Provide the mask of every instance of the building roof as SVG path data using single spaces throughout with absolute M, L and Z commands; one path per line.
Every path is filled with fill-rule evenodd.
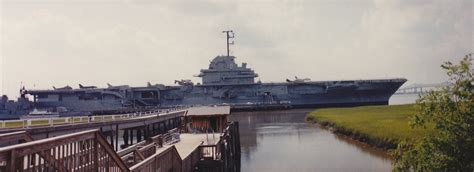
M 229 115 L 230 113 L 230 106 L 203 106 L 199 107 L 192 107 L 188 109 L 187 117 L 188 116 L 204 116 L 223 115 Z

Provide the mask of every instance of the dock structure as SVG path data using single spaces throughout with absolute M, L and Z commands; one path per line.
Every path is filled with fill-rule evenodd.
M 182 117 L 184 116 L 187 111 L 186 109 L 170 109 L 168 110 L 154 111 L 137 113 L 114 115 L 101 116 L 69 117 L 60 118 L 17 120 L 22 122 L 25 124 L 34 124 L 35 121 L 64 121 L 59 123 L 44 125 L 36 125 L 9 127 L 0 128 L 0 133 L 8 133 L 20 131 L 24 131 L 28 132 L 30 136 L 36 140 L 47 138 L 94 129 L 99 129 L 116 151 L 155 135 L 164 133 L 169 130 L 180 126 Z M 19 143 L 14 141 L 0 140 L 0 146 L 4 146 Z M 123 139 L 123 144 L 119 146 L 119 144 Z M 77 119 L 81 119 L 83 121 L 75 120 Z
M 58 136 L 40 139 L 35 139 L 31 134 L 31 130 L 16 131 L 0 134 L 0 140 L 18 143 L 0 148 L 0 171 L 14 172 L 21 171 L 132 171 L 140 172 L 157 171 L 174 171 L 178 172 L 199 171 L 240 171 L 240 143 L 238 122 L 224 122 L 222 132 L 207 133 L 197 132 L 185 133 L 185 126 L 191 126 L 186 123 L 161 133 L 156 131 L 154 125 L 148 125 L 140 130 L 134 129 L 136 134 L 143 133 L 141 139 L 135 138 L 136 142 L 126 145 L 124 140 L 130 136 L 125 134 L 123 139 L 124 145 L 120 150 L 114 145 L 113 138 L 107 137 L 103 129 L 90 129 Z M 215 107 L 216 116 L 226 115 L 220 113 L 219 107 Z M 149 121 L 159 117 L 149 118 L 142 117 L 142 122 Z M 189 110 L 185 110 L 179 121 L 186 117 Z M 130 127 L 124 127 L 128 132 L 133 131 Z M 212 112 L 214 108 L 210 107 L 208 112 Z
M 185 119 L 185 121 L 190 121 L 186 124 L 192 124 L 192 126 L 186 126 L 190 130 L 204 132 L 208 133 L 209 132 L 213 133 L 214 132 L 222 132 L 225 127 L 226 123 L 228 119 L 228 115 L 230 114 L 230 106 L 216 106 L 212 107 L 208 106 L 204 106 L 200 107 L 193 107 L 188 109 Z

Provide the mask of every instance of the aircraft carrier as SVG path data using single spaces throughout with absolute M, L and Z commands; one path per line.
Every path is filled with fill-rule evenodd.
M 69 86 L 47 90 L 31 90 L 21 89 L 21 97 L 31 96 L 33 101 L 25 106 L 24 99 L 20 109 L 7 109 L 8 100 L 3 99 L 0 103 L 0 113 L 8 114 L 23 113 L 27 112 L 28 107 L 69 115 L 82 114 L 105 114 L 125 112 L 139 109 L 171 107 L 177 106 L 214 105 L 230 104 L 233 108 L 246 107 L 282 106 L 295 108 L 306 107 L 327 107 L 373 105 L 386 105 L 391 97 L 407 80 L 402 78 L 363 80 L 314 81 L 297 78 L 293 80 L 288 79 L 284 82 L 270 83 L 255 82 L 258 74 L 244 63 L 240 65 L 235 62 L 236 57 L 229 55 L 229 46 L 234 43 L 229 41 L 234 36 L 232 31 L 223 31 L 227 36 L 227 55 L 215 57 L 210 63 L 207 69 L 202 69 L 197 76 L 202 79 L 202 83 L 195 84 L 190 80 L 176 80 L 174 86 L 168 86 L 161 84 L 148 84 L 143 87 L 131 87 L 127 85 L 115 86 L 108 84 L 108 88 L 98 88 L 94 86 L 85 86 L 79 85 L 79 88 L 73 88 Z

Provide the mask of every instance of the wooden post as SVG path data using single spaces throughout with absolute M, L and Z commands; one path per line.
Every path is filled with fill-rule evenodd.
M 162 122 L 161 132 L 162 134 L 166 132 L 166 128 L 165 121 Z
M 145 138 L 144 137 L 145 140 L 152 136 L 152 133 L 151 126 L 149 123 L 147 126 L 146 124 Z
M 159 147 L 163 147 L 163 138 L 161 134 L 158 138 L 158 143 Z
M 98 172 L 99 170 L 99 150 L 97 138 L 93 140 L 94 144 L 94 151 L 93 155 L 94 171 Z
M 173 119 L 169 119 L 171 120 L 167 120 L 169 121 L 169 125 L 170 129 L 174 128 L 174 126 Z
M 124 142 L 124 146 L 126 147 L 129 145 L 128 142 L 129 137 L 128 133 L 129 135 L 128 131 L 130 131 L 128 129 L 124 129 L 123 138 Z
M 227 171 L 227 156 L 225 146 L 224 144 L 221 144 L 220 148 L 219 152 L 220 151 L 222 162 L 223 160 L 222 171 Z M 222 141 L 224 141 L 225 137 L 223 136 L 221 136 L 220 139 Z
M 222 117 L 220 116 L 216 117 L 219 118 L 215 121 L 217 121 L 217 127 L 216 132 L 221 132 L 222 125 L 221 127 L 222 121 Z
M 115 136 L 116 134 L 115 140 L 116 138 L 115 147 L 116 149 L 114 150 L 118 151 L 119 149 L 118 144 L 119 140 L 118 142 L 119 134 L 119 126 L 120 125 L 116 124 L 115 131 Z
M 164 124 L 165 123 L 161 122 L 159 124 L 159 134 L 163 134 L 164 132 L 163 133 L 164 129 Z
M 141 142 L 142 138 L 142 130 L 143 129 L 139 128 L 135 130 L 137 130 L 136 139 L 137 137 L 137 143 Z
M 142 132 L 142 136 L 144 137 L 141 137 L 141 140 L 146 140 L 147 134 L 147 125 L 145 125 L 141 130 Z
M 149 125 L 145 125 L 143 129 L 143 133 L 144 137 L 143 140 L 146 140 L 149 136 L 148 135 L 149 131 L 148 133 L 149 129 Z
M 108 133 L 110 140 L 110 145 L 111 145 L 113 149 L 115 149 L 114 146 L 115 148 L 114 139 L 114 134 L 113 130 L 109 132 L 111 133 L 109 135 Z
M 10 154 L 10 158 L 11 160 L 6 162 L 8 163 L 7 166 L 7 171 L 10 172 L 15 172 L 16 166 L 15 168 L 16 164 L 16 159 L 17 161 L 15 150 L 12 150 Z
M 130 129 L 130 145 L 133 145 L 133 137 L 134 139 L 133 134 L 134 134 L 133 129 Z
M 236 164 L 237 170 L 235 171 L 240 171 L 241 165 L 241 159 L 240 161 L 241 155 L 240 140 L 240 136 L 239 125 L 238 121 L 236 121 L 234 123 L 235 131 L 236 133 L 235 132 L 236 153 Z

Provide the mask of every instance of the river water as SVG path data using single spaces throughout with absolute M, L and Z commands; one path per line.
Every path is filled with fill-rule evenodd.
M 360 143 L 351 140 L 343 136 L 337 135 L 327 130 L 306 123 L 304 119 L 307 113 L 315 109 L 295 109 L 291 110 L 250 112 L 246 112 L 232 113 L 230 120 L 234 120 L 239 121 L 240 125 L 241 145 L 241 171 L 244 172 L 286 172 L 323 171 L 327 172 L 336 171 L 359 171 L 363 172 L 372 171 L 391 171 L 392 168 L 390 159 L 384 151 L 377 150 Z M 416 100 L 416 96 L 404 96 L 395 96 L 390 100 L 390 104 L 401 104 L 412 103 Z

